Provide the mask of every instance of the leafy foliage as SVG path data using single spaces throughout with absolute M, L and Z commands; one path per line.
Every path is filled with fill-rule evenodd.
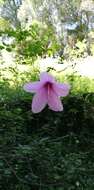
M 45 24 L 44 27 L 41 23 L 34 21 L 31 26 L 27 29 L 20 29 L 20 28 L 15 31 L 16 30 L 8 30 L 4 32 L 3 33 L 4 34 L 8 33 L 7 34 L 7 38 L 8 37 L 12 38 L 11 37 L 15 39 L 13 43 L 9 45 L 6 45 L 5 43 L 5 47 L 3 46 L 7 51 L 14 51 L 16 54 L 18 60 L 18 57 L 25 61 L 25 58 L 27 63 L 30 60 L 34 60 L 39 56 L 43 56 L 47 54 L 51 56 L 52 55 L 56 53 L 59 49 L 60 47 L 59 43 L 58 43 L 52 27 L 50 27 L 48 28 Z M 2 34 L 2 32 L 1 31 L 1 36 Z
M 64 55 L 63 56 L 67 59 L 72 60 L 80 57 L 84 57 L 88 54 L 87 51 L 87 44 L 86 40 L 80 41 L 81 40 L 77 40 L 77 41 L 73 47 L 69 46 L 71 45 L 66 46 L 65 50 L 64 51 Z
M 30 74 L 24 73 L 24 79 L 20 80 L 22 76 L 22 73 L 17 72 L 15 68 L 11 79 L 5 79 L 4 74 L 2 68 L 2 79 L 0 83 L 0 86 L 2 90 L 0 101 L 0 188 L 4 190 L 10 189 L 21 190 L 29 189 L 36 190 L 59 190 L 64 189 L 73 190 L 78 189 L 93 190 L 94 186 L 94 163 L 93 165 L 94 155 L 94 112 L 93 103 L 94 105 L 93 81 L 91 81 L 92 86 L 89 90 L 90 81 L 77 77 L 69 76 L 66 80 L 71 84 L 72 90 L 70 96 L 63 99 L 64 108 L 64 112 L 58 113 L 53 112 L 47 108 L 42 112 L 38 114 L 32 114 L 30 106 L 31 95 L 24 92 L 22 88 L 22 84 L 26 80 L 36 80 L 38 77 L 37 73 Z M 76 92 L 77 80 L 80 85 L 80 89 Z M 85 86 L 86 82 L 88 85 L 87 92 Z M 64 80 L 63 78 L 59 80 Z

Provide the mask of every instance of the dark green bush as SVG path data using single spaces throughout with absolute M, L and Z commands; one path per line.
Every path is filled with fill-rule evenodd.
M 71 95 L 63 100 L 64 104 L 64 112 L 58 113 L 52 112 L 47 108 L 42 112 L 38 114 L 32 114 L 31 109 L 29 95 L 27 98 L 23 97 L 14 98 L 9 99 L 1 100 L 0 107 L 0 189 L 5 190 L 9 189 L 10 190 L 26 190 L 24 189 L 31 190 L 70 190 L 82 190 L 80 189 L 89 190 L 93 190 L 94 188 L 94 125 L 94 110 L 93 106 L 94 98 L 94 93 L 86 93 L 86 94 L 74 96 Z

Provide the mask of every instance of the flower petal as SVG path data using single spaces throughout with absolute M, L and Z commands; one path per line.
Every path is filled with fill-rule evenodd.
M 38 113 L 42 111 L 46 105 L 47 103 L 47 93 L 45 88 L 41 88 L 34 96 L 32 102 L 32 112 L 34 113 Z
M 40 75 L 40 81 L 45 82 L 49 82 L 54 83 L 55 81 L 54 77 L 49 74 L 46 72 L 42 72 Z
M 63 97 L 68 95 L 70 89 L 70 85 L 68 84 L 63 83 L 63 84 L 58 83 L 54 83 L 53 86 L 53 90 L 57 95 L 58 96 L 63 96 Z
M 63 106 L 61 100 L 60 99 L 56 94 L 56 92 L 55 94 L 53 90 L 50 90 L 50 93 L 48 97 L 48 104 L 50 109 L 54 111 L 62 111 L 63 110 Z
M 37 81 L 38 82 L 31 82 L 33 83 L 29 82 L 31 83 L 26 83 L 23 87 L 24 90 L 28 92 L 37 92 L 40 88 L 42 86 L 41 82 Z

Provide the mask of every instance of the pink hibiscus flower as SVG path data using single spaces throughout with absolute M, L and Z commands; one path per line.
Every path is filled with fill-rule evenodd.
M 68 84 L 64 84 L 64 83 L 62 84 L 55 81 L 54 77 L 47 73 L 48 72 L 44 72 L 40 74 L 40 81 L 35 82 L 31 83 L 31 82 L 24 85 L 24 90 L 28 92 L 35 93 L 35 94 L 32 101 L 32 112 L 34 113 L 38 113 L 42 111 L 48 103 L 49 108 L 54 111 L 61 111 L 63 110 L 63 106 L 61 100 L 60 101 L 60 96 L 64 96 L 63 97 L 68 95 L 70 87 Z

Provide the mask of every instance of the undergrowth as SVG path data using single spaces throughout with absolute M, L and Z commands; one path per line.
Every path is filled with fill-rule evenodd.
M 12 78 L 6 78 L 3 74 L 3 70 L 1 73 L 1 80 L 0 85 L 1 89 L 0 108 L 0 189 L 3 190 L 61 190 L 94 190 L 94 81 L 89 79 L 85 79 L 78 76 L 70 76 L 60 79 L 60 80 L 69 82 L 71 85 L 71 90 L 70 95 L 62 100 L 64 105 L 64 112 L 54 112 L 50 110 L 46 107 L 41 113 L 37 114 L 33 114 L 31 111 L 31 104 L 32 98 L 31 94 L 24 92 L 23 88 L 23 84 L 27 81 L 34 80 L 38 79 L 38 72 L 32 74 L 28 73 L 16 73 L 12 71 Z

